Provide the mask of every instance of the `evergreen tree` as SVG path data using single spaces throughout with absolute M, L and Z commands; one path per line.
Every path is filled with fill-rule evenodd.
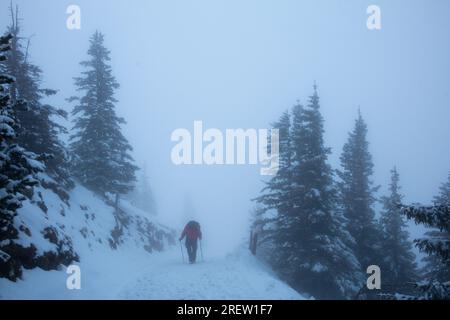
M 259 225 L 264 231 L 260 240 L 266 242 L 270 243 L 274 246 L 274 250 L 272 250 L 270 260 L 274 268 L 284 273 L 289 273 L 289 267 L 285 262 L 292 250 L 289 246 L 289 230 L 287 222 L 292 211 L 291 192 L 291 170 L 292 150 L 290 138 L 290 115 L 288 111 L 285 111 L 278 121 L 272 124 L 272 129 L 279 129 L 279 169 L 275 175 L 268 181 L 262 191 L 262 195 L 254 200 L 262 205 L 254 219 L 258 219 L 254 223 Z M 276 210 L 276 215 L 270 213 Z
M 116 194 L 125 194 L 132 190 L 137 167 L 133 164 L 133 160 L 129 152 L 133 149 L 121 132 L 121 125 L 125 123 L 124 119 L 117 116 L 115 110 L 115 105 L 117 101 L 114 97 L 114 92 L 119 86 L 113 75 L 109 64 L 110 58 L 110 52 L 104 45 L 104 36 L 97 30 L 90 39 L 90 47 L 88 51 L 89 59 L 80 63 L 86 70 L 82 72 L 82 76 L 74 79 L 78 90 L 85 93 L 81 98 L 73 97 L 69 101 L 78 101 L 72 113 L 76 117 L 74 128 L 75 133 L 71 136 L 71 149 L 73 156 L 73 173 L 85 186 L 102 195 L 109 193 Z
M 433 201 L 436 206 L 450 206 L 450 172 L 448 175 L 447 181 L 440 186 L 438 195 L 434 197 Z
M 156 204 L 152 189 L 149 183 L 149 179 L 147 175 L 146 166 L 142 170 L 141 175 L 138 182 L 139 182 L 138 186 L 133 190 L 132 199 L 132 203 L 138 208 L 152 215 L 156 215 L 157 211 Z
M 430 272 L 427 273 L 424 280 L 418 283 L 418 287 L 422 290 L 422 295 L 418 298 L 431 299 L 450 299 L 450 206 L 444 205 L 438 205 L 429 207 L 419 206 L 401 206 L 401 211 L 409 219 L 413 219 L 416 223 L 425 225 L 433 230 L 425 233 L 424 237 L 419 239 L 414 240 L 417 247 L 428 255 L 428 264 Z
M 368 148 L 369 144 L 367 140 L 367 126 L 359 112 L 356 120 L 354 130 L 350 132 L 348 140 L 344 146 L 342 154 L 340 158 L 342 170 L 337 171 L 340 178 L 338 185 L 340 202 L 340 207 L 348 221 L 348 230 L 354 239 L 356 244 L 354 248 L 355 253 L 364 271 L 370 265 L 381 265 L 380 238 L 381 230 L 375 219 L 375 213 L 373 207 L 375 200 L 374 193 L 378 188 L 373 186 L 371 179 L 373 172 L 373 164 L 371 155 Z
M 380 220 L 383 231 L 383 239 L 382 243 L 383 261 L 382 265 L 383 275 L 383 282 L 391 285 L 400 289 L 406 282 L 411 282 L 417 279 L 417 273 L 416 269 L 415 256 L 412 250 L 412 244 L 409 240 L 406 222 L 400 212 L 399 205 L 402 201 L 403 196 L 400 194 L 399 175 L 395 167 L 391 172 L 391 181 L 389 187 L 389 196 L 382 197 L 383 208 Z
M 287 114 L 283 115 L 277 125 L 280 130 L 280 171 L 267 184 L 263 195 L 257 199 L 267 209 L 276 209 L 277 213 L 271 222 L 273 227 L 272 233 L 275 245 L 274 251 L 277 258 L 276 269 L 295 289 L 309 293 L 318 298 L 349 298 L 362 284 L 359 264 L 350 247 L 353 239 L 345 229 L 345 219 L 336 209 L 336 194 L 333 184 L 332 170 L 326 161 L 331 150 L 323 145 L 323 123 L 317 91 L 314 85 L 314 93 L 305 107 L 298 104 L 292 109 L 292 123 Z
M 425 279 L 434 279 L 441 282 L 445 282 L 450 280 L 450 268 L 449 264 L 444 261 L 439 255 L 435 254 L 430 254 L 424 258 L 425 265 L 422 271 L 423 271 Z M 443 206 L 450 207 L 450 174 L 449 174 L 446 182 L 441 185 L 439 189 L 439 194 L 434 197 L 433 202 L 436 207 Z M 425 236 L 430 239 L 447 239 L 448 242 L 450 236 L 448 232 L 439 228 L 434 228 L 426 232 Z
M 26 194 L 29 198 L 32 193 L 32 188 L 39 183 L 35 178 L 35 174 L 43 170 L 44 166 L 39 157 L 35 154 L 24 149 L 16 143 L 17 137 L 16 129 L 18 128 L 16 120 L 15 110 L 25 102 L 16 100 L 13 104 L 9 94 L 10 88 L 14 82 L 14 78 L 7 74 L 0 74 L 0 277 L 6 277 L 13 281 L 21 275 L 21 265 L 19 260 L 23 255 L 27 256 L 28 252 L 23 251 L 23 247 L 14 241 L 18 238 L 19 233 L 18 228 L 23 228 L 23 226 L 17 226 L 14 221 L 17 211 L 21 206 L 22 201 L 26 199 Z M 0 62 L 4 62 L 7 58 L 12 35 L 0 37 Z
M 38 154 L 47 155 L 44 159 L 47 174 L 57 182 L 42 181 L 43 187 L 50 187 L 60 195 L 65 197 L 68 195 L 60 188 L 67 189 L 73 186 L 67 163 L 67 153 L 65 147 L 59 138 L 59 134 L 66 133 L 66 128 L 51 119 L 58 117 L 66 118 L 66 112 L 43 102 L 44 98 L 56 94 L 55 90 L 41 88 L 42 76 L 42 70 L 29 61 L 29 40 L 25 48 L 23 44 L 24 40 L 21 36 L 18 14 L 18 8 L 14 11 L 11 6 L 11 24 L 8 28 L 8 33 L 12 34 L 11 50 L 7 53 L 8 59 L 0 64 L 0 71 L 9 74 L 15 78 L 15 82 L 9 87 L 12 103 L 21 100 L 26 102 L 15 109 L 17 125 L 17 143 L 26 149 Z
M 350 297 L 360 284 L 359 264 L 350 247 L 353 241 L 350 235 L 345 229 L 346 220 L 336 209 L 336 193 L 333 187 L 333 177 L 331 168 L 327 161 L 330 149 L 324 146 L 323 133 L 323 118 L 320 112 L 320 105 L 316 85 L 306 107 L 298 106 L 294 107 L 291 136 L 294 153 L 292 163 L 293 215 L 289 222 L 294 250 L 288 262 L 296 268 L 293 275 L 295 281 L 301 289 L 319 298 L 341 298 Z

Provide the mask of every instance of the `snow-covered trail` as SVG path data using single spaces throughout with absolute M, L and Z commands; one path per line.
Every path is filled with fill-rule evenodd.
M 81 290 L 67 290 L 66 285 L 67 274 L 64 267 L 60 270 L 46 271 L 38 268 L 31 270 L 25 270 L 22 280 L 15 283 L 5 279 L 0 279 L 0 299 L 161 299 L 178 299 L 182 300 L 193 299 L 266 299 L 270 300 L 287 299 L 304 299 L 301 295 L 277 278 L 270 269 L 265 266 L 254 257 L 245 248 L 238 249 L 235 253 L 224 256 L 211 257 L 205 253 L 205 260 L 192 265 L 182 262 L 180 248 L 173 247 L 167 251 L 153 254 L 138 252 L 132 250 L 119 252 L 97 252 L 93 251 L 85 255 L 79 265 L 81 269 Z
M 58 195 L 43 188 L 39 189 L 48 211 L 45 215 L 37 215 L 41 210 L 36 203 L 25 201 L 21 210 L 20 220 L 25 221 L 30 230 L 30 234 L 23 233 L 20 239 L 24 247 L 35 245 L 39 252 L 54 252 L 56 246 L 45 237 L 43 231 L 47 227 L 57 227 L 57 234 L 70 238 L 80 261 L 72 263 L 78 267 L 76 273 L 61 265 L 57 270 L 45 271 L 40 268 L 24 269 L 21 278 L 14 282 L 0 277 L 0 299 L 180 299 L 299 299 L 303 297 L 280 280 L 267 268 L 250 254 L 248 249 L 243 245 L 233 250 L 234 245 L 224 246 L 228 241 L 222 237 L 209 238 L 204 235 L 204 247 L 205 261 L 192 265 L 182 263 L 179 243 L 175 246 L 169 245 L 173 230 L 164 226 L 156 217 L 152 217 L 125 201 L 121 201 L 121 208 L 128 213 L 128 223 L 120 239 L 120 244 L 112 250 L 110 242 L 112 233 L 117 223 L 113 213 L 113 208 L 92 192 L 78 184 L 71 192 L 69 203 L 62 202 Z M 154 250 L 148 251 L 149 248 L 165 248 L 162 252 Z M 74 281 L 80 285 L 76 288 L 68 284 Z M 234 253 L 226 255 L 229 250 Z
M 173 250 L 160 256 L 147 272 L 137 277 L 135 281 L 128 284 L 119 294 L 118 298 L 123 299 L 275 299 L 303 299 L 303 297 L 294 290 L 279 280 L 266 268 L 246 251 L 242 250 L 232 255 L 208 261 L 201 261 L 192 265 L 181 262 L 181 252 Z

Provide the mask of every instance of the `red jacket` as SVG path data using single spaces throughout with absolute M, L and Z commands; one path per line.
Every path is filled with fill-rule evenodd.
M 181 241 L 186 235 L 186 237 L 188 240 L 195 241 L 198 239 L 202 239 L 202 235 L 199 224 L 195 227 L 196 226 L 190 226 L 188 225 L 190 224 L 186 225 L 181 235 L 179 240 Z

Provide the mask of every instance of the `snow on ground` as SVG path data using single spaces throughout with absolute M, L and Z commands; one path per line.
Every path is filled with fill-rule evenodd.
M 69 290 L 66 286 L 66 281 L 69 276 L 66 272 L 66 268 L 62 266 L 61 270 L 47 271 L 37 268 L 30 270 L 24 270 L 23 279 L 19 280 L 15 283 L 5 279 L 0 279 L 0 299 L 116 299 L 123 286 L 128 282 L 134 280 L 136 276 L 146 271 L 159 253 L 154 253 L 150 254 L 144 250 L 139 250 L 130 248 L 130 250 L 98 250 L 90 252 L 85 252 L 80 263 L 74 263 L 81 268 L 81 290 Z
M 28 228 L 29 232 L 21 232 L 16 242 L 26 247 L 32 244 L 36 247 L 39 254 L 49 250 L 56 250 L 56 245 L 45 238 L 42 230 L 47 227 L 54 227 L 59 236 L 66 236 L 71 240 L 74 249 L 81 261 L 75 264 L 81 267 L 82 290 L 67 290 L 66 285 L 67 276 L 65 267 L 61 265 L 59 270 L 45 271 L 40 268 L 29 270 L 24 269 L 22 278 L 15 283 L 0 277 L 0 299 L 73 299 L 81 298 L 85 299 L 98 298 L 112 299 L 116 297 L 115 288 L 120 289 L 123 284 L 134 279 L 135 275 L 145 270 L 151 262 L 149 258 L 157 255 L 158 251 L 173 247 L 173 230 L 162 225 L 153 217 L 132 206 L 126 200 L 121 200 L 121 207 L 126 213 L 127 223 L 122 225 L 122 232 L 114 248 L 111 246 L 112 232 L 117 224 L 114 214 L 114 208 L 90 191 L 77 184 L 71 192 L 69 201 L 62 201 L 53 191 L 40 187 L 36 188 L 36 194 L 40 194 L 40 198 L 46 209 L 42 210 L 35 201 L 25 200 L 15 219 Z
M 244 250 L 240 250 L 236 253 L 220 259 L 202 261 L 201 258 L 198 263 L 191 265 L 182 262 L 180 252 L 172 251 L 167 253 L 163 259 L 146 273 L 138 277 L 134 282 L 130 284 L 119 294 L 119 298 L 130 299 L 271 299 L 275 300 L 280 299 L 288 300 L 297 299 L 304 299 L 297 292 L 279 280 L 257 260 Z
M 160 299 L 303 299 L 303 297 L 276 277 L 272 272 L 243 249 L 234 254 L 212 260 L 199 261 L 197 264 L 191 265 L 182 262 L 181 251 L 172 249 L 166 252 L 149 254 L 143 251 L 113 252 L 92 254 L 85 262 L 80 263 L 81 271 L 81 290 L 70 290 L 66 288 L 67 275 L 65 269 L 57 271 L 44 271 L 40 269 L 28 270 L 24 271 L 24 279 L 14 283 L 4 279 L 0 279 L 0 299 Z
M 118 244 L 113 249 L 110 244 L 111 240 L 111 231 L 117 226 L 113 208 L 87 189 L 77 185 L 70 193 L 69 202 L 63 202 L 54 192 L 41 188 L 37 189 L 46 208 L 45 212 L 34 202 L 27 200 L 19 211 L 18 219 L 30 229 L 30 233 L 21 233 L 18 242 L 25 246 L 34 244 L 40 253 L 54 249 L 55 245 L 49 242 L 40 231 L 47 226 L 55 227 L 59 235 L 68 235 L 81 261 L 77 264 L 81 270 L 81 290 L 69 290 L 66 286 L 68 275 L 64 266 L 52 271 L 45 271 L 39 268 L 28 270 L 24 269 L 22 279 L 12 282 L 4 278 L 0 278 L 0 299 L 302 299 L 301 295 L 279 280 L 271 271 L 249 254 L 248 250 L 242 248 L 226 256 L 222 255 L 211 247 L 207 245 L 203 248 L 206 260 L 194 265 L 183 263 L 179 245 L 173 246 L 175 231 L 159 223 L 158 218 L 149 216 L 123 199 L 119 205 L 125 213 L 128 221 L 123 227 L 123 233 Z M 212 244 L 211 240 L 204 234 L 206 244 Z M 187 255 L 184 250 L 185 260 Z

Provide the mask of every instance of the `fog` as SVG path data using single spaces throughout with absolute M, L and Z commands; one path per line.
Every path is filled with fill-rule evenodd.
M 64 100 L 75 93 L 72 78 L 81 72 L 79 62 L 86 58 L 89 37 L 97 29 L 105 34 L 105 44 L 111 51 L 113 72 L 121 86 L 117 93 L 117 112 L 128 121 L 123 131 L 134 147 L 133 156 L 140 167 L 145 163 L 162 221 L 179 230 L 189 218 L 200 220 L 205 237 L 204 243 L 210 255 L 228 253 L 247 237 L 252 202 L 263 186 L 259 165 L 173 165 L 170 156 L 174 143 L 169 139 L 174 129 L 185 128 L 192 132 L 194 120 L 202 120 L 205 129 L 266 128 L 297 101 L 304 102 L 311 93 L 313 82 L 317 82 L 325 124 L 326 145 L 332 147 L 330 162 L 335 169 L 339 166 L 339 155 L 351 129 L 359 107 L 368 125 L 370 146 L 375 166 L 374 182 L 382 186 L 377 195 L 383 195 L 389 180 L 389 171 L 395 164 L 400 172 L 405 202 L 429 203 L 450 170 L 450 85 L 450 43 L 448 38 L 450 2 L 446 0 L 422 1 L 365 1 L 361 0 L 335 1 L 214 0 L 122 1 L 83 1 L 17 0 L 22 20 L 22 35 L 31 37 L 30 59 L 43 69 L 45 86 L 60 90 L 52 101 L 69 112 L 72 107 Z M 366 7 L 374 2 L 381 7 L 382 30 L 369 31 L 366 26 Z M 67 30 L 66 25 L 66 7 L 75 3 L 81 7 L 81 30 Z M 0 24 L 3 28 L 10 22 L 5 1 L 0 12 Z

